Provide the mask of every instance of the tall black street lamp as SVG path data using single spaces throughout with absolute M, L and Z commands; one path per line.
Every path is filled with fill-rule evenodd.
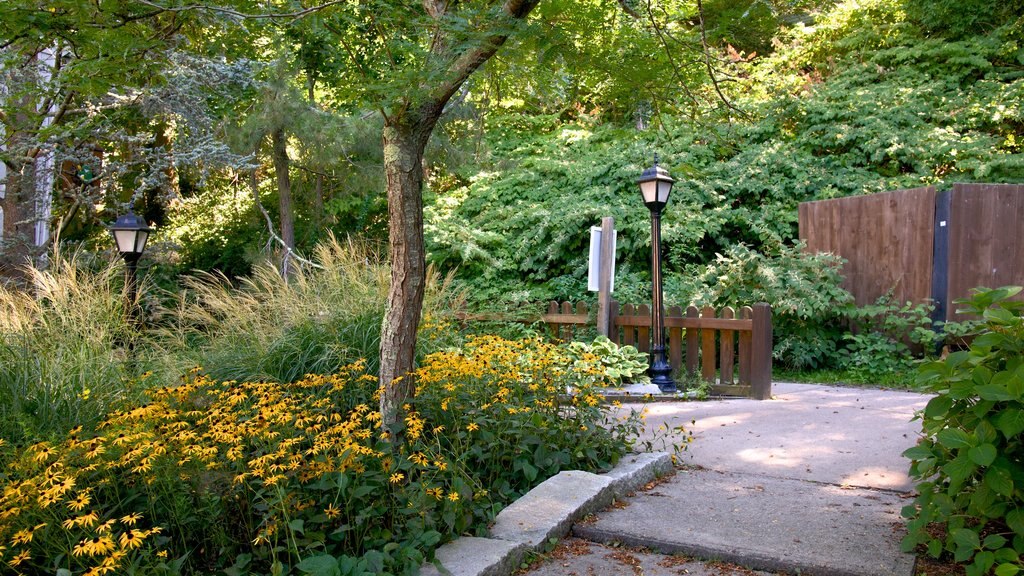
M 133 322 L 138 320 L 135 303 L 137 294 L 137 264 L 143 253 L 151 230 L 142 218 L 130 211 L 126 214 L 119 216 L 113 225 L 109 227 L 118 249 L 126 264 L 125 280 L 126 290 L 126 306 L 129 317 Z
M 675 181 L 664 168 L 657 165 L 658 159 L 655 154 L 654 165 L 643 171 L 638 181 L 644 203 L 651 211 L 652 281 L 652 363 L 649 370 L 652 382 L 664 393 L 677 392 L 676 385 L 671 376 L 672 369 L 667 360 L 665 348 L 664 319 L 664 309 L 662 291 L 661 242 L 661 226 L 660 222 L 661 212 L 667 203 L 673 185 Z

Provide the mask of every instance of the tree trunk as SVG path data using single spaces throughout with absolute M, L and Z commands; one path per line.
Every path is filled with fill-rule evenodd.
M 286 147 L 286 137 L 282 128 L 278 128 L 272 132 L 272 141 L 273 149 L 272 153 L 279 195 L 279 205 L 281 229 L 281 236 L 288 250 L 294 250 L 295 243 L 294 219 L 291 188 L 291 183 L 289 174 L 290 164 Z M 283 258 L 282 273 L 286 275 L 289 266 L 290 252 Z
M 415 382 L 408 376 L 414 367 L 416 336 L 425 289 L 426 273 L 423 221 L 422 191 L 423 177 L 421 164 L 425 147 L 440 111 L 436 115 L 417 121 L 402 122 L 391 120 L 385 123 L 383 134 L 383 147 L 389 211 L 389 253 L 392 273 L 380 345 L 380 384 L 385 388 L 379 402 L 385 428 L 393 431 L 401 419 L 402 405 L 415 393 Z

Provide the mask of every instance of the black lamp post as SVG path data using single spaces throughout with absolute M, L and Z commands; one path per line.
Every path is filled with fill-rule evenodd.
M 652 381 L 663 392 L 668 393 L 677 392 L 676 385 L 671 376 L 672 369 L 667 360 L 665 348 L 664 319 L 664 309 L 662 293 L 661 252 L 661 227 L 660 220 L 661 212 L 667 203 L 674 181 L 666 170 L 657 164 L 658 159 L 656 154 L 652 168 L 644 170 L 638 181 L 644 203 L 651 211 L 652 281 L 652 363 L 649 370 Z
M 127 214 L 119 216 L 113 225 L 109 227 L 118 249 L 126 264 L 125 280 L 126 288 L 126 305 L 130 319 L 137 321 L 137 314 L 135 305 L 137 289 L 137 264 L 145 248 L 151 229 L 142 218 L 129 211 Z

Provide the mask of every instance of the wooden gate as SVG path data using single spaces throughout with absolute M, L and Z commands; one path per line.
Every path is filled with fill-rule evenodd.
M 667 355 L 677 381 L 683 376 L 700 374 L 703 379 L 712 384 L 712 393 L 717 395 L 748 396 L 758 399 L 767 399 L 771 397 L 772 337 L 771 309 L 767 303 L 740 308 L 739 318 L 733 308 L 727 307 L 718 312 L 709 307 L 699 310 L 692 305 L 684 311 L 679 306 L 667 307 L 665 317 Z M 620 345 L 633 345 L 643 352 L 650 352 L 651 314 L 649 305 L 621 305 L 613 302 L 610 308 L 610 339 Z M 542 318 L 554 337 L 566 340 L 573 339 L 576 327 L 590 324 L 592 320 L 585 302 L 576 304 L 551 302 Z

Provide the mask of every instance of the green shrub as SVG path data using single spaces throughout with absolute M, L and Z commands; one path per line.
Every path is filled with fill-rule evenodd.
M 781 246 L 769 253 L 759 252 L 738 243 L 716 257 L 716 261 L 706 266 L 693 268 L 688 278 L 674 278 L 665 285 L 666 301 L 692 303 L 698 306 L 710 305 L 717 309 L 726 306 L 738 307 L 766 301 L 772 306 L 774 338 L 774 357 L 785 365 L 798 368 L 816 368 L 834 361 L 837 343 L 842 333 L 840 322 L 844 313 L 852 307 L 852 296 L 841 287 L 840 259 L 830 254 L 809 254 L 802 251 L 802 246 Z
M 838 367 L 848 371 L 857 381 L 878 383 L 911 370 L 918 356 L 931 354 L 942 337 L 932 329 L 931 313 L 934 307 L 928 303 L 915 305 L 910 302 L 901 305 L 889 294 L 879 298 L 873 305 L 859 307 L 849 311 L 847 317 L 857 331 L 843 335 L 845 344 L 838 352 Z M 911 348 L 911 344 L 918 348 L 917 354 Z
M 957 301 L 966 305 L 966 310 L 985 319 L 982 329 L 971 342 L 968 350 L 954 352 L 944 359 L 921 365 L 917 381 L 936 395 L 918 416 L 922 421 L 923 437 L 903 455 L 912 460 L 910 475 L 918 480 L 916 501 L 902 511 L 910 520 L 903 548 L 908 551 L 924 545 L 933 558 L 949 552 L 957 562 L 968 563 L 967 576 L 981 576 L 993 570 L 1000 576 L 1016 575 L 1022 568 L 1019 554 L 1024 553 L 1024 447 L 1021 441 L 1024 430 L 1024 303 L 1007 299 L 1020 291 L 1020 286 L 993 290 L 978 289 L 970 300 Z

